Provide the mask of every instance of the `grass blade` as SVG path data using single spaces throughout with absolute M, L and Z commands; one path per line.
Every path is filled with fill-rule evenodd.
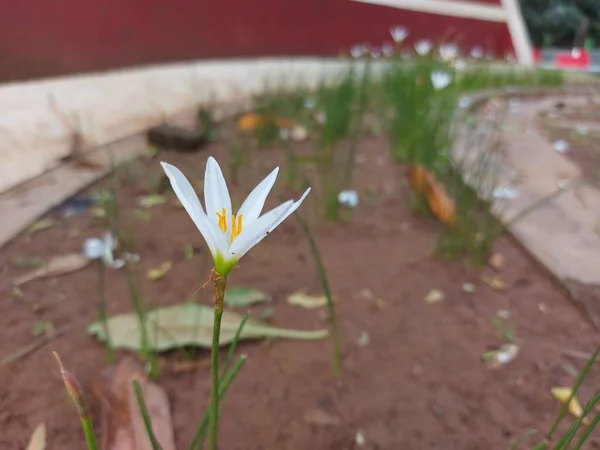
M 138 405 L 143 419 L 147 434 L 151 443 L 153 450 L 163 450 L 155 435 L 153 430 L 151 421 L 149 413 L 145 402 L 142 393 L 141 388 L 137 379 L 134 379 L 132 382 Z

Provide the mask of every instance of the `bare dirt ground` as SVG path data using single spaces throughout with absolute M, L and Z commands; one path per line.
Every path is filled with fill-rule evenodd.
M 432 256 L 437 226 L 430 218 L 417 217 L 409 210 L 407 190 L 396 166 L 388 160 L 388 147 L 382 139 L 366 138 L 360 143 L 356 182 L 362 201 L 349 224 L 329 224 L 313 220 L 313 228 L 337 301 L 343 353 L 342 379 L 334 380 L 331 371 L 332 341 L 278 341 L 242 343 L 239 350 L 249 356 L 246 364 L 230 390 L 222 411 L 221 449 L 342 450 L 357 448 L 356 433 L 364 435 L 366 449 L 427 449 L 462 450 L 503 449 L 530 427 L 547 432 L 560 407 L 550 395 L 551 386 L 572 386 L 574 369 L 581 369 L 597 341 L 597 333 L 555 284 L 511 241 L 503 238 L 495 250 L 507 260 L 499 274 L 507 284 L 505 290 L 494 290 L 480 280 L 483 275 L 495 275 L 493 268 L 472 268 L 465 261 L 441 262 Z M 98 402 L 89 388 L 105 365 L 103 346 L 86 333 L 86 326 L 97 319 L 97 271 L 95 266 L 61 278 L 33 281 L 22 287 L 23 298 L 12 296 L 14 278 L 27 270 L 14 264 L 20 258 L 43 257 L 79 250 L 84 239 L 104 232 L 98 221 L 86 213 L 63 218 L 60 209 L 49 214 L 60 222 L 50 229 L 20 236 L 1 251 L 0 358 L 32 343 L 34 323 L 46 320 L 57 329 L 70 325 L 66 332 L 30 354 L 0 368 L 0 450 L 24 449 L 34 427 L 43 421 L 47 425 L 49 449 L 81 449 L 85 446 L 76 413 L 65 393 L 51 350 L 56 350 L 82 383 L 97 420 Z M 137 199 L 144 191 L 142 182 L 133 180 L 119 192 L 124 226 L 133 233 L 141 274 L 170 258 L 175 266 L 160 282 L 142 284 L 145 302 L 150 307 L 180 303 L 191 298 L 208 305 L 211 301 L 209 290 L 197 291 L 207 278 L 206 247 L 186 212 L 168 204 L 149 209 L 149 220 L 139 219 Z M 318 295 L 320 288 L 307 241 L 292 217 L 245 257 L 230 277 L 230 286 L 252 286 L 274 297 L 272 325 L 308 330 L 326 327 L 323 312 L 290 306 L 285 297 L 300 290 Z M 187 372 L 172 370 L 183 357 L 176 352 L 160 356 L 162 372 L 158 382 L 166 391 L 171 403 L 177 447 L 186 449 L 209 398 L 209 363 Z M 227 146 L 213 143 L 198 154 L 163 153 L 143 163 L 144 173 L 159 173 L 160 158 L 178 165 L 190 177 L 202 175 L 208 154 L 221 161 L 227 178 Z M 253 185 L 284 159 L 280 150 L 255 151 L 231 196 L 238 204 Z M 494 371 L 485 367 L 481 355 L 504 344 L 497 327 L 499 313 L 521 351 L 514 361 Z M 114 270 L 108 273 L 108 308 L 110 314 L 132 311 L 122 271 Z M 600 379 L 595 369 L 579 394 L 585 402 Z M 432 288 L 445 292 L 445 300 L 431 305 L 423 300 Z M 183 248 L 190 243 L 202 250 L 190 260 L 185 258 Z M 309 214 L 320 206 L 315 195 L 302 208 Z M 335 419 L 328 426 L 313 419 L 324 414 Z M 210 353 L 200 350 L 195 358 L 207 362 Z M 284 188 L 280 178 L 270 204 Z M 463 283 L 473 283 L 475 293 L 464 292 Z M 101 183 L 82 195 L 104 188 Z M 257 316 L 264 306 L 251 309 Z

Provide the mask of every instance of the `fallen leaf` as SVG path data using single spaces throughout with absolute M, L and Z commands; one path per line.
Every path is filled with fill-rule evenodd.
M 51 322 L 47 321 L 36 321 L 33 326 L 33 330 L 32 331 L 34 336 L 38 336 L 42 334 L 49 336 L 53 335 L 55 333 L 55 329 Z
M 149 269 L 147 273 L 147 278 L 151 281 L 158 281 L 162 279 L 172 267 L 172 261 L 166 260 L 161 263 L 159 267 L 155 268 Z
M 304 416 L 304 420 L 307 424 L 315 426 L 339 426 L 342 422 L 340 418 L 331 414 L 323 409 L 318 408 L 308 411 Z
M 495 369 L 500 367 L 512 361 L 518 354 L 520 349 L 516 344 L 510 343 L 502 345 L 499 349 L 484 354 L 483 359 L 489 369 Z
M 19 299 L 23 299 L 24 298 L 24 294 L 22 290 L 17 286 L 14 286 L 11 292 L 11 295 L 15 298 Z
M 98 206 L 95 206 L 88 209 L 91 216 L 97 219 L 102 219 L 106 217 L 107 216 L 106 209 L 102 207 Z
M 306 309 L 313 309 L 325 306 L 327 303 L 327 298 L 324 296 L 312 296 L 302 293 L 296 293 L 288 296 L 287 300 L 290 305 L 298 306 L 302 307 Z
M 367 346 L 370 340 L 369 334 L 365 331 L 363 331 L 360 336 L 357 340 L 357 344 L 362 347 Z
M 81 270 L 89 265 L 92 261 L 83 255 L 78 253 L 71 253 L 73 254 L 60 255 L 53 257 L 47 263 L 41 267 L 16 278 L 13 283 L 18 286 L 36 279 L 54 277 L 65 275 Z
M 252 288 L 244 287 L 235 287 L 233 288 L 228 288 L 225 293 L 224 301 L 227 306 L 232 307 L 246 307 L 251 305 L 270 300 L 269 296 L 263 292 Z
M 260 127 L 271 125 L 271 124 L 281 128 L 289 128 L 293 125 L 289 120 L 282 118 L 278 118 L 270 117 L 263 115 L 255 113 L 249 113 L 241 116 L 238 120 L 238 126 L 239 130 L 244 131 L 252 131 Z
M 37 426 L 33 432 L 26 450 L 44 450 L 46 447 L 46 428 L 44 423 L 37 425 Z
M 431 304 L 440 302 L 444 300 L 445 296 L 444 292 L 440 290 L 436 289 L 431 289 L 427 294 L 425 298 L 425 302 Z
M 151 195 L 143 196 L 138 199 L 138 203 L 142 208 L 148 209 L 165 204 L 167 202 L 167 198 L 163 195 L 157 194 L 153 194 Z
M 136 209 L 136 210 L 133 211 L 133 215 L 136 219 L 144 221 L 149 221 L 151 217 L 150 213 L 148 212 L 149 211 Z
M 268 307 L 266 308 L 265 308 L 260 312 L 258 316 L 260 320 L 264 320 L 268 321 L 270 319 L 274 316 L 275 310 L 273 307 Z
M 508 287 L 507 286 L 506 282 L 502 279 L 502 277 L 498 275 L 492 276 L 485 275 L 481 277 L 481 280 L 494 290 L 500 291 L 504 290 Z
M 358 447 L 364 447 L 366 444 L 366 439 L 363 433 L 359 430 L 356 434 L 355 438 L 355 442 Z
M 165 391 L 159 386 L 150 381 L 143 367 L 130 357 L 122 360 L 115 366 L 111 366 L 103 370 L 98 377 L 92 380 L 92 390 L 95 396 L 99 398 L 99 404 L 103 406 L 100 417 L 100 424 L 99 429 L 103 430 L 102 440 L 104 449 L 117 450 L 149 450 L 153 448 L 149 440 L 132 384 L 132 380 L 137 380 L 141 388 L 143 397 L 147 407 L 155 436 L 163 450 L 175 450 L 175 445 L 170 406 Z
M 474 284 L 468 283 L 464 283 L 462 286 L 462 290 L 467 293 L 473 293 L 476 291 L 476 287 Z
M 52 219 L 48 218 L 46 218 L 38 221 L 32 224 L 28 229 L 29 234 L 33 233 L 51 228 L 55 226 L 56 225 L 56 221 Z
M 45 264 L 45 260 L 41 257 L 37 256 L 30 257 L 17 257 L 13 262 L 14 265 L 18 267 L 39 267 Z
M 449 196 L 444 188 L 427 169 L 419 165 L 407 166 L 406 171 L 406 175 L 410 185 L 415 192 L 426 197 L 430 209 L 436 218 L 445 225 L 453 225 L 456 219 L 455 206 L 454 200 Z
M 567 402 L 571 396 L 573 392 L 572 388 L 568 387 L 554 387 L 551 389 L 551 393 L 554 398 L 563 404 Z M 583 409 L 578 399 L 574 396 L 569 403 L 568 408 L 568 412 L 575 417 L 579 418 L 583 413 Z M 582 420 L 585 425 L 589 425 L 589 418 L 587 417 Z
M 192 303 L 183 304 L 160 308 L 148 312 L 146 317 L 147 339 L 150 349 L 154 351 L 163 351 L 188 346 L 196 346 L 206 348 L 211 348 L 213 323 L 213 308 Z M 140 351 L 140 332 L 138 316 L 134 313 L 113 316 L 107 320 L 107 324 L 112 346 L 116 348 L 124 348 L 136 351 Z M 328 330 L 301 331 L 273 327 L 256 320 L 250 318 L 243 329 L 240 339 L 256 339 L 268 337 L 290 339 L 307 340 L 322 339 L 328 336 Z M 222 320 L 220 345 L 224 346 L 231 342 L 243 317 L 233 312 L 225 310 Z M 103 322 L 95 322 L 88 327 L 88 332 L 102 341 L 106 340 Z
M 493 253 L 488 260 L 488 264 L 495 270 L 500 271 L 504 265 L 505 261 L 505 259 L 503 255 L 498 253 Z

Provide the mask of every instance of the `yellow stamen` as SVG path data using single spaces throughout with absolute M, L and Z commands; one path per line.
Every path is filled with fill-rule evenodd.
M 243 225 L 243 213 L 238 216 L 232 215 L 232 226 L 230 242 L 232 243 L 242 231 Z M 221 213 L 217 212 L 218 220 L 218 225 L 222 232 L 225 233 L 227 232 L 227 220 L 226 222 L 227 213 L 225 208 L 223 208 Z
M 240 214 L 237 218 L 237 224 L 236 221 L 236 216 L 232 214 L 232 224 L 231 243 L 232 243 L 238 235 L 242 232 L 243 224 L 243 214 Z
M 221 213 L 217 212 L 216 214 L 217 214 L 219 220 L 218 225 L 222 232 L 226 234 L 227 228 L 227 224 L 226 219 L 227 215 L 226 210 L 227 209 L 223 208 Z

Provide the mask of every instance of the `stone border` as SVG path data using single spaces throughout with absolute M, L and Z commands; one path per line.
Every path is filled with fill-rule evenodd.
M 519 173 L 521 180 L 515 187 L 518 193 L 516 198 L 508 200 L 494 200 L 498 217 L 507 224 L 509 232 L 517 238 L 527 251 L 555 276 L 565 286 L 570 280 L 587 285 L 600 285 L 600 238 L 593 229 L 600 218 L 600 190 L 583 184 L 575 188 L 581 179 L 581 170 L 565 156 L 555 151 L 552 144 L 546 139 L 537 120 L 539 112 L 546 110 L 558 101 L 569 102 L 582 101 L 594 92 L 582 87 L 561 92 L 557 90 L 529 90 L 493 91 L 476 94 L 471 100 L 474 108 L 493 98 L 501 97 L 530 98 L 521 102 L 506 118 L 506 130 L 502 133 L 503 145 L 502 172 L 500 182 L 508 186 L 514 181 L 505 175 Z M 457 158 L 465 157 L 465 136 L 460 132 L 453 151 Z M 532 205 L 538 205 L 525 216 L 514 222 L 510 221 Z M 544 94 L 542 98 L 531 100 Z M 464 179 L 469 182 L 468 175 Z

